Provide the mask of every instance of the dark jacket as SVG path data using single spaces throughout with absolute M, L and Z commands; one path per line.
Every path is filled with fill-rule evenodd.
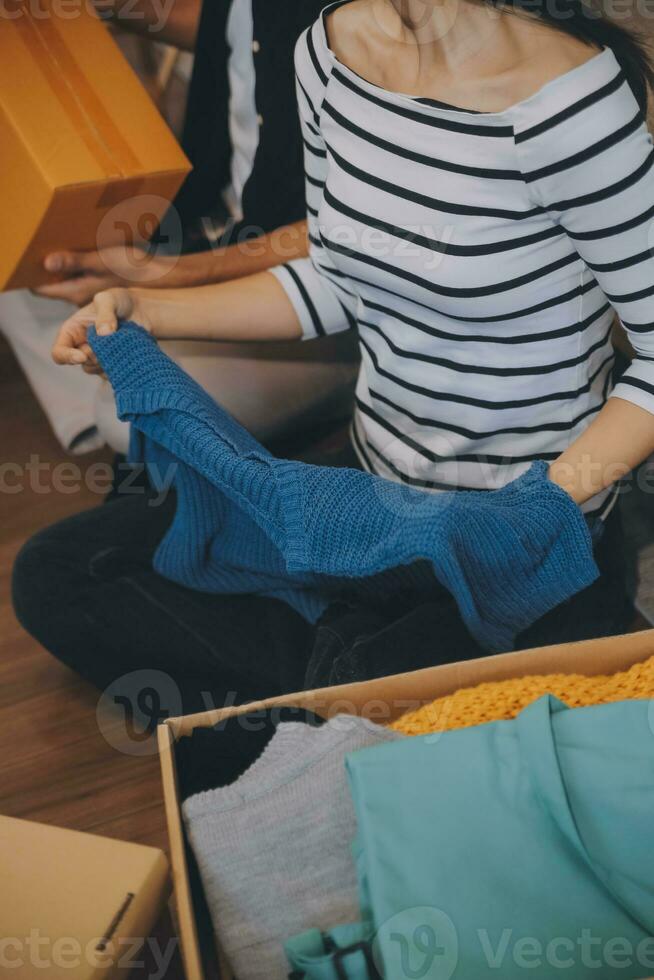
M 245 225 L 266 232 L 303 218 L 306 213 L 304 186 L 302 143 L 297 110 L 293 59 L 295 43 L 303 30 L 315 21 L 326 4 L 326 0 L 252 0 L 254 26 L 257 111 L 261 119 L 260 139 L 252 173 L 244 188 L 242 206 Z M 195 168 L 176 199 L 176 206 L 186 227 L 220 208 L 221 192 L 230 181 L 231 149 L 229 130 L 229 88 L 227 66 L 229 51 L 225 30 L 232 0 L 204 0 L 196 46 L 195 62 L 182 143 Z

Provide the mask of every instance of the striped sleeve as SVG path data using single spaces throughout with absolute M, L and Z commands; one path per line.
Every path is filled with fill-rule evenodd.
M 612 393 L 654 414 L 654 151 L 643 115 L 622 72 L 618 67 L 615 74 L 599 88 L 586 94 L 576 92 L 576 101 L 561 106 L 544 118 L 523 116 L 514 136 L 523 175 L 537 203 L 545 207 L 569 238 L 584 264 L 582 275 L 594 278 L 624 325 L 637 356 Z
M 325 60 L 324 50 L 315 46 L 313 38 L 317 24 L 300 37 L 296 49 L 295 60 L 298 102 L 304 150 L 309 246 L 309 258 L 295 260 L 271 270 L 285 290 L 301 322 L 304 340 L 351 329 L 355 323 L 356 298 L 347 281 L 337 269 L 322 244 L 318 217 L 323 197 L 328 165 L 326 147 L 320 131 L 320 112 L 331 67 Z

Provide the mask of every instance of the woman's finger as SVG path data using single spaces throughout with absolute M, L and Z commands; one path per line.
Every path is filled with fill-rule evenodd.
M 81 364 L 86 363 L 88 356 L 88 350 L 83 349 L 87 339 L 88 327 L 93 322 L 95 315 L 95 309 L 94 304 L 90 304 L 75 313 L 62 324 L 54 344 L 52 352 L 53 361 L 58 364 Z
M 80 347 L 86 341 L 86 325 L 77 321 L 73 317 L 62 325 L 52 350 L 52 358 L 58 365 L 76 365 L 86 363 L 88 356 Z
M 121 314 L 120 289 L 112 289 L 99 292 L 94 296 L 95 318 L 96 333 L 100 336 L 105 336 L 115 332 L 118 325 L 118 318 Z
M 89 374 L 98 374 L 104 376 L 104 372 L 94 352 L 88 343 L 84 343 L 80 349 L 87 357 L 86 363 L 82 365 L 84 371 Z
M 88 363 L 82 365 L 82 370 L 87 374 L 97 376 L 106 377 L 105 373 L 97 361 L 96 363 Z

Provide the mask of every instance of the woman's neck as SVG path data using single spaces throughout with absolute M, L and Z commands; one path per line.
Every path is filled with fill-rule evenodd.
M 484 112 L 500 111 L 530 96 L 550 80 L 593 56 L 596 52 L 578 40 L 553 30 L 528 14 L 512 14 L 481 0 L 353 0 L 333 10 L 327 21 L 328 38 L 337 57 L 364 78 L 388 90 L 442 101 L 453 105 Z
M 416 51 L 421 71 L 428 72 L 432 69 L 459 69 L 472 58 L 477 58 L 490 45 L 496 45 L 500 12 L 484 3 L 461 0 L 373 0 L 373 8 L 378 25 L 392 41 L 412 46 Z

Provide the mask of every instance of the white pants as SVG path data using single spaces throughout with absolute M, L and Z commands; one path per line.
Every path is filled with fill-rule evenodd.
M 104 441 L 96 430 L 94 402 L 100 386 L 99 379 L 74 368 L 56 366 L 51 358 L 51 349 L 62 322 L 77 308 L 61 301 L 41 298 L 27 291 L 14 291 L 0 294 L 0 329 L 8 341 L 34 392 L 43 409 L 58 440 L 66 450 L 83 452 L 98 448 Z M 75 445 L 81 434 L 86 432 L 87 436 Z
M 309 342 L 286 344 L 225 344 L 202 342 L 167 342 L 161 346 L 224 407 L 258 438 L 265 439 L 282 434 L 288 427 L 327 421 L 343 416 L 350 406 L 358 367 L 358 354 L 355 336 L 349 333 Z M 129 426 L 117 420 L 112 390 L 108 384 L 77 369 L 60 367 L 51 362 L 50 352 L 58 327 L 75 308 L 59 301 L 43 299 L 25 291 L 0 294 L 0 327 L 10 343 L 60 442 L 68 450 L 83 431 L 89 434 L 73 450 L 81 453 L 107 443 L 116 451 L 126 452 Z

